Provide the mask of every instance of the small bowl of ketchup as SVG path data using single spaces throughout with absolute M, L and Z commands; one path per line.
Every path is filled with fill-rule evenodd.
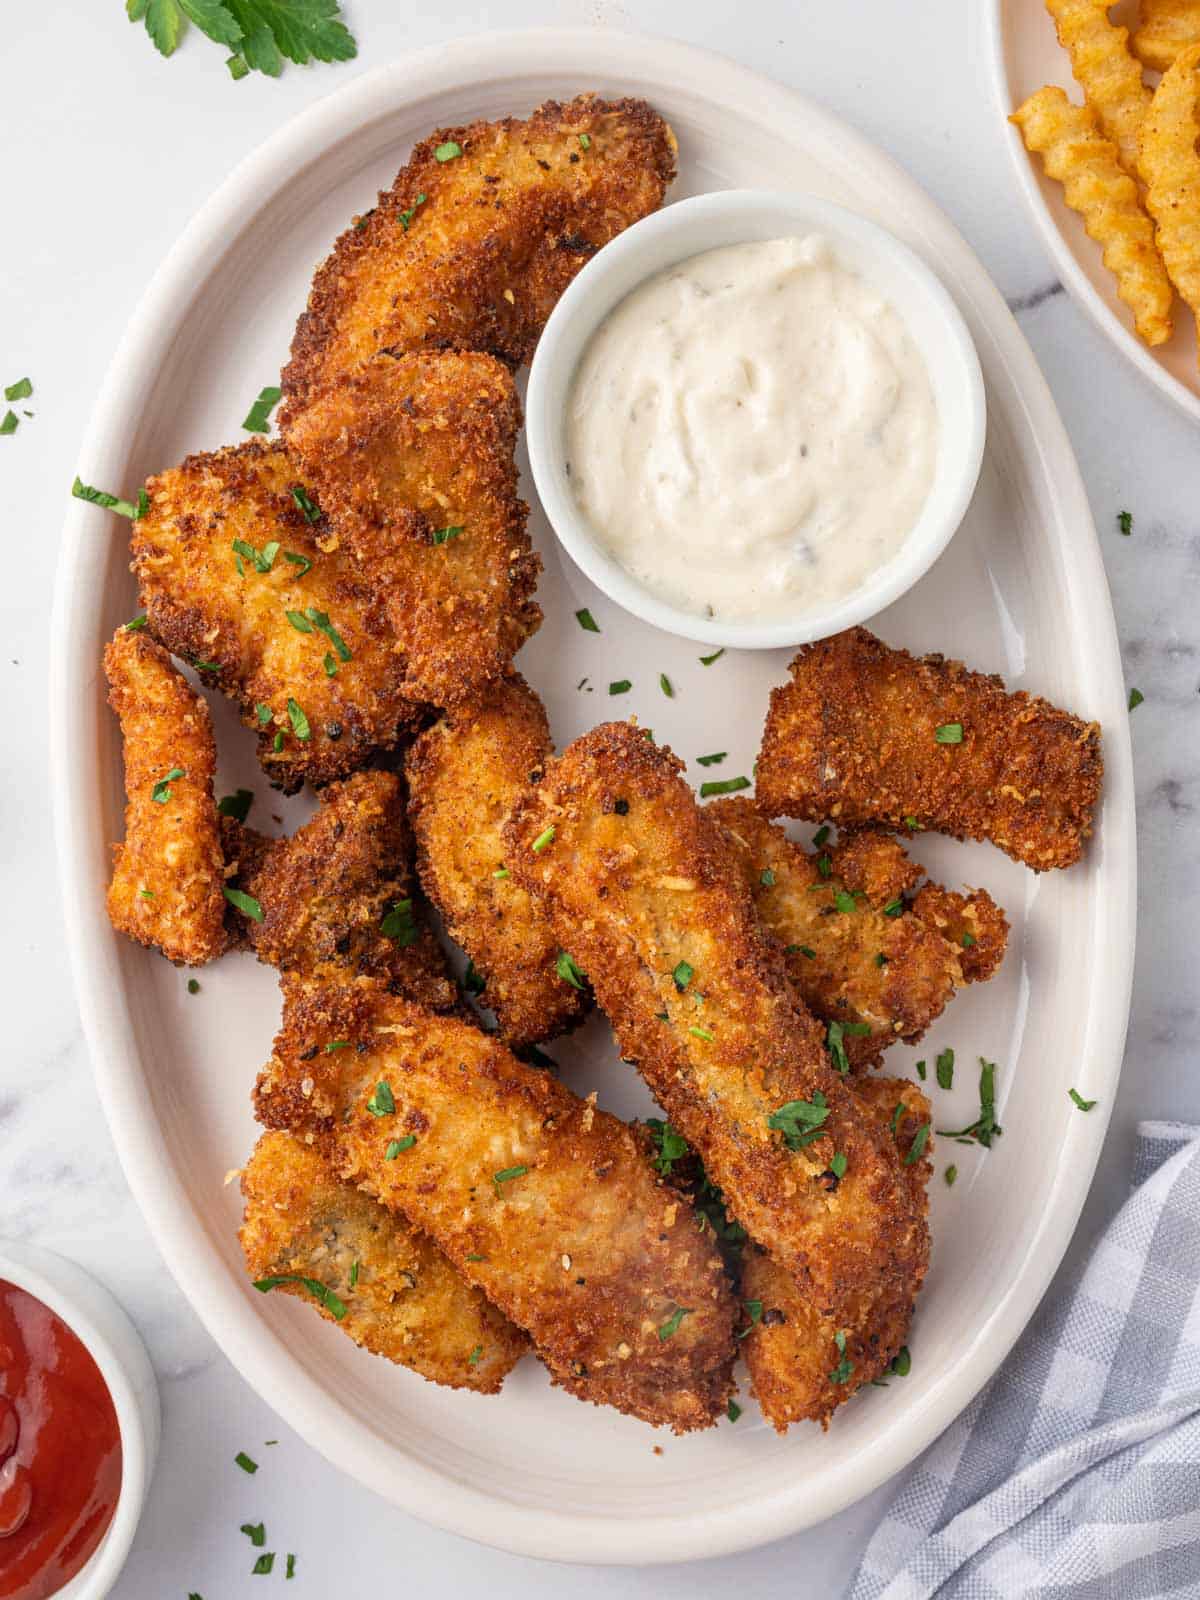
M 72 1262 L 52 1252 L 0 1241 L 0 1600 L 99 1600 L 113 1589 L 131 1545 L 144 1502 L 159 1443 L 159 1403 L 152 1367 L 136 1330 L 109 1293 Z

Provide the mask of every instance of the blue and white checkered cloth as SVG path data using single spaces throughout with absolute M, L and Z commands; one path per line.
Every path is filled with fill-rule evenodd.
M 849 1595 L 855 1600 L 1136 1600 L 1200 1595 L 1200 1127 L 1145 1122 L 1139 1129 L 1131 1195 L 1076 1280 L 1050 1295 L 998 1374 L 918 1464 L 870 1542 Z

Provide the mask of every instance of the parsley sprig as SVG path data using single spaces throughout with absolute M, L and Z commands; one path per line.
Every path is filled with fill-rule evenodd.
M 212 41 L 231 51 L 225 63 L 235 82 L 253 69 L 273 78 L 281 74 L 285 58 L 301 66 L 312 60 L 335 62 L 353 59 L 357 53 L 356 41 L 340 19 L 339 0 L 125 0 L 128 20 L 144 23 L 154 46 L 165 57 L 172 56 L 190 20 Z

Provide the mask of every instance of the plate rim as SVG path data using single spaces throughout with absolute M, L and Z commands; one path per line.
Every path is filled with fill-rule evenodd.
M 433 1526 L 518 1554 L 570 1562 L 625 1564 L 701 1559 L 748 1549 L 820 1522 L 860 1499 L 907 1465 L 948 1426 L 993 1374 L 1037 1307 L 1070 1242 L 1100 1154 L 1120 1072 L 1133 972 L 1132 940 L 1092 938 L 1105 981 L 1095 981 L 1086 1029 L 1091 1081 L 1104 1092 L 1096 1114 L 1069 1122 L 1053 1187 L 1024 1261 L 948 1377 L 938 1379 L 900 1437 L 884 1429 L 887 1443 L 798 1488 L 782 1477 L 779 1492 L 759 1499 L 629 1520 L 526 1506 L 482 1494 L 449 1475 L 350 1429 L 334 1398 L 290 1358 L 278 1333 L 263 1324 L 227 1276 L 205 1227 L 176 1183 L 162 1130 L 137 1095 L 136 1038 L 116 956 L 117 939 L 102 916 L 67 918 L 67 943 L 80 1013 L 101 1101 L 126 1179 L 154 1240 L 205 1328 L 248 1383 L 316 1449 L 342 1471 Z M 429 47 L 359 75 L 290 120 L 230 173 L 177 238 L 143 295 L 111 362 L 80 451 L 80 472 L 94 482 L 121 468 L 135 438 L 133 397 L 153 379 L 173 307 L 186 306 L 199 274 L 218 265 L 234 222 L 260 207 L 297 166 L 321 158 L 340 139 L 400 101 L 531 73 L 588 70 L 637 83 L 657 72 L 682 87 L 720 82 L 725 96 L 772 107 L 885 174 L 922 231 L 967 277 L 958 294 L 986 367 L 998 361 L 1026 418 L 1059 528 L 1079 530 L 1051 547 L 1071 570 L 1074 601 L 1087 612 L 1095 649 L 1094 701 L 1104 714 L 1107 776 L 1105 910 L 1110 923 L 1131 927 L 1137 881 L 1129 718 L 1108 715 L 1125 700 L 1115 622 L 1096 532 L 1078 466 L 1045 379 L 999 292 L 956 228 L 912 178 L 862 135 L 809 97 L 716 53 L 660 36 L 584 28 L 536 28 L 485 33 Z M 88 571 L 101 565 L 99 511 L 73 500 L 66 517 L 55 585 L 49 731 L 58 864 L 63 895 L 95 894 L 81 803 L 71 782 L 100 671 L 83 626 Z
M 989 0 L 984 24 L 992 93 L 1003 123 L 1002 135 L 1021 198 L 1065 287 L 1095 326 L 1141 376 L 1194 422 L 1200 421 L 1200 393 L 1189 388 L 1170 372 L 1103 298 L 1080 265 L 1051 212 L 1040 187 L 1032 158 L 1026 149 L 1018 129 L 1007 120 L 1016 100 L 1008 72 L 1006 15 L 1012 0 Z

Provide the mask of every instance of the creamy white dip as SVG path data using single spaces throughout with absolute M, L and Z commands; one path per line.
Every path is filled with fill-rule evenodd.
M 819 235 L 734 245 L 698 255 L 638 286 L 603 322 L 585 349 L 568 399 L 567 442 L 570 478 L 577 501 L 599 541 L 632 576 L 665 601 L 699 616 L 734 621 L 795 617 L 851 593 L 898 551 L 919 515 L 932 483 L 938 440 L 937 409 L 924 361 L 896 310 L 838 257 L 837 246 Z

